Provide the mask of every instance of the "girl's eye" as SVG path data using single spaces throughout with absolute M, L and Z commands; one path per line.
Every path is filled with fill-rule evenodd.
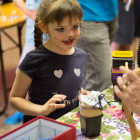
M 72 29 L 77 30 L 79 26 L 79 25 L 77 25 L 72 27 L 74 28 Z
M 59 32 L 64 32 L 66 30 L 63 28 L 57 28 L 59 29 L 54 29 Z

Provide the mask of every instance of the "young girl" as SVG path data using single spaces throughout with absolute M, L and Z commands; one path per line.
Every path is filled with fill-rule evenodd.
M 24 119 L 23 123 L 28 121 L 39 115 L 45 116 L 54 119 L 56 119 L 78 106 L 78 99 L 80 99 L 79 93 L 84 94 L 88 94 L 89 92 L 81 89 L 81 85 L 85 72 L 86 54 L 83 50 L 73 47 L 78 39 L 80 35 L 80 24 L 83 14 L 82 10 L 79 4 L 76 0 L 42 0 L 38 10 L 35 22 L 35 43 L 36 49 L 28 53 L 20 65 L 10 94 L 10 102 L 11 106 L 20 112 L 24 114 Z M 48 33 L 50 38 L 46 44 L 42 45 L 42 33 Z M 27 91 L 29 95 L 29 101 L 25 99 Z

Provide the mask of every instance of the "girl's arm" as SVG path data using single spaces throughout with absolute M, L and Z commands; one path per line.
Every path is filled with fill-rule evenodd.
M 10 105 L 15 109 L 24 114 L 34 116 L 43 115 L 41 116 L 46 116 L 48 115 L 56 109 L 65 107 L 65 104 L 55 104 L 56 101 L 60 101 L 66 98 L 64 95 L 55 95 L 47 102 L 43 105 L 38 105 L 31 102 L 25 99 L 27 92 L 32 82 L 32 79 L 21 71 L 22 70 L 18 69 L 14 83 L 11 91 L 9 101 L 10 99 Z
M 35 20 L 36 16 L 37 10 L 30 10 L 25 7 L 25 2 L 22 0 L 13 0 L 14 4 L 22 11 L 23 11 L 25 15 L 26 15 L 32 19 Z
M 24 114 L 36 116 L 40 114 L 40 110 L 41 106 L 39 105 L 34 104 L 25 99 L 27 92 L 32 82 L 32 79 L 21 71 L 21 70 L 18 69 L 14 83 L 12 87 L 12 89 L 10 95 L 9 102 L 10 100 L 10 105 L 15 109 Z

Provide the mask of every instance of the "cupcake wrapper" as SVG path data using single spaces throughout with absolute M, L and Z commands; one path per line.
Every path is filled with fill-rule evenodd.
M 99 116 L 88 118 L 85 117 L 80 114 L 80 112 L 78 112 L 80 116 L 81 130 L 83 135 L 87 137 L 92 137 L 101 135 L 100 134 L 101 126 L 101 122 L 103 114 L 102 114 Z

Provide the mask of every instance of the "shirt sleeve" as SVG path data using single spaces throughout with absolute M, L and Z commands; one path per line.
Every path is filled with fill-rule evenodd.
M 26 0 L 26 8 L 30 9 L 28 10 L 33 10 L 38 9 L 39 6 L 41 2 L 41 0 Z
M 30 53 L 28 53 L 25 57 L 21 63 L 18 68 L 24 73 L 32 79 L 36 78 L 35 77 L 35 62 L 31 56 L 30 57 Z

